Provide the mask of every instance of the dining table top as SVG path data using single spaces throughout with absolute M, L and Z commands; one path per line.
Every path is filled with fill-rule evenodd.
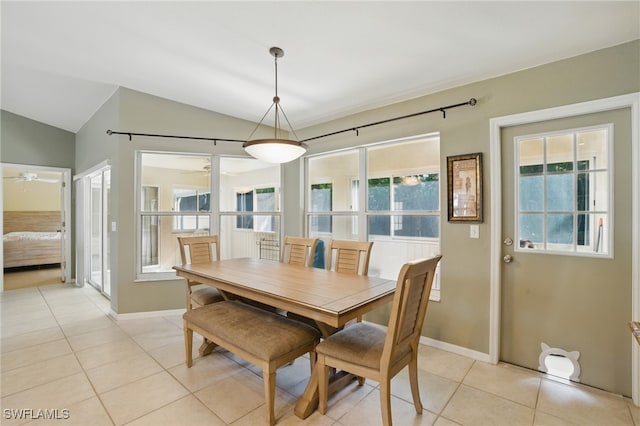
M 341 327 L 349 321 L 391 301 L 396 287 L 396 281 L 377 277 L 341 273 L 323 269 L 286 264 L 277 261 L 247 257 L 227 259 L 199 264 L 189 264 L 174 266 L 177 275 L 215 287 L 221 291 L 244 297 L 324 323 L 334 327 Z

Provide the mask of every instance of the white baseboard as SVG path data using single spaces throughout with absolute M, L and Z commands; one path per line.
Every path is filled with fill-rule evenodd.
M 420 340 L 420 344 L 432 347 L 443 350 L 470 358 L 475 360 L 489 363 L 490 359 L 489 354 L 480 352 L 467 348 L 455 345 L 430 338 L 421 335 Z
M 140 312 L 119 314 L 112 310 L 109 311 L 108 315 L 115 320 L 126 320 L 159 317 L 175 315 L 181 315 L 185 313 L 187 309 L 174 309 L 172 310 L 150 311 L 144 312 Z

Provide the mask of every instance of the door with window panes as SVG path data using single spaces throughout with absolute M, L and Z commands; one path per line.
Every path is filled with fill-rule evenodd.
M 502 253 L 501 360 L 538 371 L 542 342 L 553 348 L 580 352 L 581 382 L 619 394 L 631 396 L 631 346 L 625 325 L 631 316 L 631 137 L 630 111 L 625 109 L 512 127 L 502 129 Z

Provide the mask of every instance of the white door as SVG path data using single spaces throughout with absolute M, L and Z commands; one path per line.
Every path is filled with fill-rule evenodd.
M 104 167 L 84 177 L 84 186 L 86 202 L 84 216 L 84 241 L 85 281 L 95 287 L 108 297 L 111 293 L 110 279 L 109 226 L 110 220 L 109 215 L 110 187 L 110 167 Z
M 632 349 L 626 324 L 631 319 L 632 271 L 632 211 L 631 110 L 627 108 L 618 110 L 503 128 L 501 133 L 502 183 L 502 239 L 500 359 L 506 362 L 538 370 L 542 344 L 568 351 L 579 351 L 580 382 L 630 397 L 632 393 Z

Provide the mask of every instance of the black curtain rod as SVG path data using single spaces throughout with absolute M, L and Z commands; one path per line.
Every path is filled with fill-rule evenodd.
M 472 97 L 469 101 L 456 104 L 419 112 L 397 117 L 387 119 L 375 122 L 349 128 L 333 132 L 318 136 L 305 139 L 299 142 L 307 142 L 313 140 L 347 132 L 355 131 L 357 136 L 360 129 L 395 121 L 435 112 L 442 112 L 444 118 L 446 118 L 446 110 L 467 105 L 475 106 L 478 100 Z
M 477 99 L 471 98 L 469 101 L 432 109 L 397 117 L 387 119 L 332 132 L 318 136 L 313 137 L 302 140 L 299 142 L 306 142 L 335 135 L 351 131 L 355 131 L 357 136 L 360 129 L 417 116 L 437 112 L 441 112 L 446 119 L 446 110 L 467 105 L 474 106 L 477 104 Z M 231 142 L 239 142 L 244 143 L 248 141 L 244 140 L 219 138 L 195 137 L 188 136 L 155 134 L 127 132 L 122 132 L 107 130 L 108 135 L 116 134 L 117 135 L 128 135 L 131 142 L 133 136 L 183 139 L 202 140 L 213 141 L 215 146 L 218 141 Z
M 241 140 L 232 139 L 216 138 L 198 137 L 175 135 L 151 134 L 145 133 L 125 132 L 121 132 L 109 130 L 105 131 L 109 135 L 115 134 L 116 135 L 128 135 L 131 142 L 133 136 L 155 137 L 162 138 L 189 139 L 196 140 L 202 140 L 213 141 L 215 146 L 218 141 L 233 142 L 241 142 L 243 143 L 247 141 Z

